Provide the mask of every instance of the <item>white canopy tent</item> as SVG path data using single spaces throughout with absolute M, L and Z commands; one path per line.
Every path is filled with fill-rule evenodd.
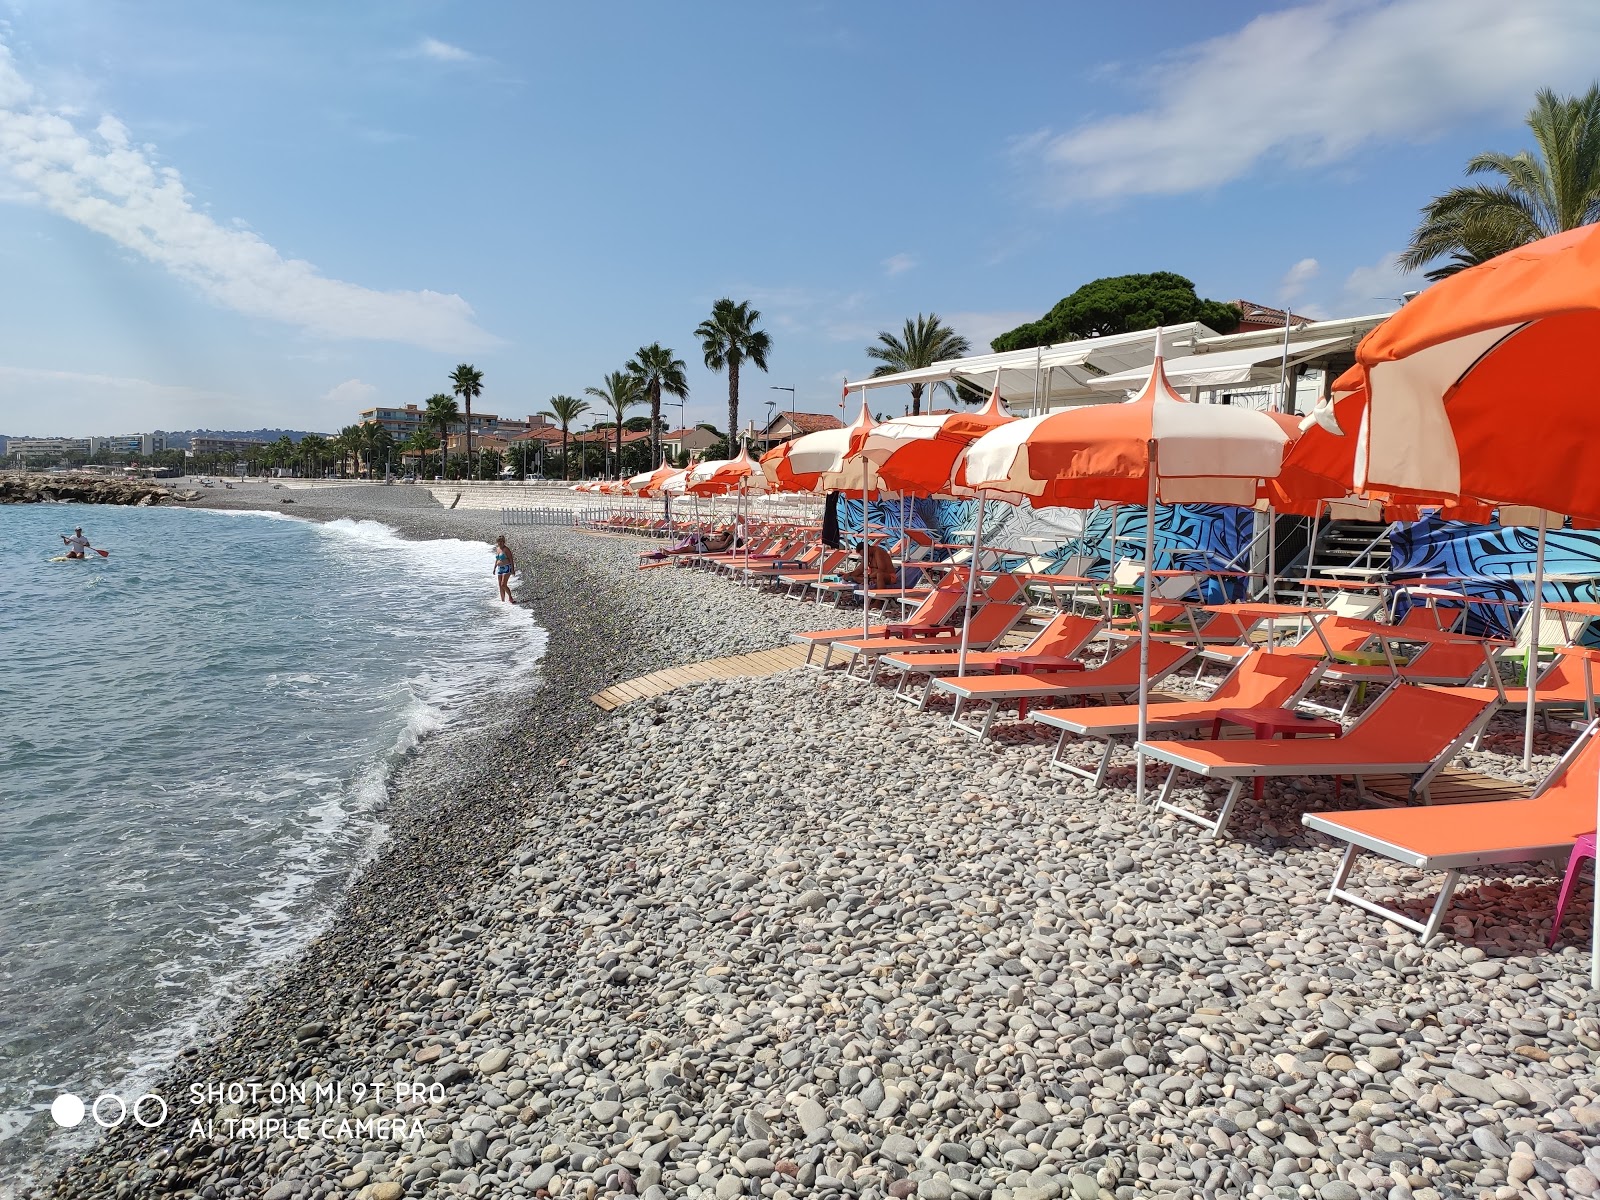
M 1203 391 L 1231 385 L 1276 383 L 1281 376 L 1284 346 L 1277 344 L 1205 352 L 1169 360 L 1164 364 L 1170 383 L 1177 389 L 1194 388 Z M 1091 381 L 1088 388 L 1103 392 L 1132 392 L 1144 386 L 1149 376 L 1149 367 L 1140 368 L 1102 376 Z M 1289 348 L 1288 365 L 1292 368 L 1349 339 L 1339 337 L 1293 341 Z
M 1065 405 L 1105 403 L 1115 398 L 1092 389 L 1090 382 L 1108 374 L 1140 369 L 1146 376 L 1154 359 L 1156 331 L 1151 329 L 1035 348 L 947 360 L 926 368 L 863 379 L 847 384 L 847 391 L 865 391 L 888 387 L 966 380 L 988 391 L 996 387 L 1013 412 L 1030 409 L 1037 411 Z M 1196 321 L 1164 328 L 1163 345 L 1191 349 L 1199 339 L 1216 337 L 1215 331 Z

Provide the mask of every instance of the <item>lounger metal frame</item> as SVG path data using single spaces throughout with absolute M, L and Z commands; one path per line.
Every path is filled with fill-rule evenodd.
M 1463 870 L 1506 863 L 1523 863 L 1563 857 L 1571 852 L 1572 841 L 1557 844 L 1499 848 L 1434 856 L 1421 855 L 1376 836 L 1343 827 L 1323 814 L 1311 813 L 1301 816 L 1305 826 L 1348 843 L 1327 895 L 1330 901 L 1344 901 L 1417 933 L 1424 947 L 1437 936 Z M 1444 871 L 1445 877 L 1426 921 L 1420 921 L 1346 887 L 1358 853 L 1367 850 L 1423 871 Z M 1526 799 L 1537 799 L 1562 775 L 1600 729 L 1600 722 L 1591 722 L 1553 769 Z
M 999 712 L 1000 705 L 1009 701 L 1036 699 L 1026 687 L 1012 695 L 997 695 L 986 698 L 988 706 L 979 725 L 961 721 L 962 709 L 968 701 L 977 703 L 976 698 L 962 695 L 957 689 L 955 681 L 943 678 L 930 678 L 930 689 L 951 691 L 955 699 L 950 721 L 955 728 L 980 740 L 985 739 Z M 1138 693 L 1139 685 L 1136 679 L 1124 687 L 1105 687 L 1092 684 L 1075 686 L 1066 684 L 1037 694 L 1039 699 L 1077 698 L 1099 696 L 1107 702 L 1124 702 L 1127 696 Z M 1153 687 L 1168 676 L 1184 667 L 1194 655 L 1190 647 L 1187 652 L 1149 677 L 1149 685 Z M 1131 647 L 1124 654 L 1138 654 Z
M 1363 786 L 1367 776 L 1396 774 L 1418 776 L 1409 789 L 1410 797 L 1427 803 L 1429 783 L 1460 753 L 1498 709 L 1498 701 L 1491 701 L 1434 759 L 1421 761 L 1360 763 L 1332 762 L 1320 763 L 1310 762 L 1265 766 L 1246 764 L 1196 764 L 1176 749 L 1146 742 L 1136 743 L 1134 752 L 1168 764 L 1170 769 L 1154 799 L 1154 806 L 1207 830 L 1211 840 L 1218 840 L 1247 784 L 1259 779 L 1306 775 L 1354 779 L 1358 795 L 1377 804 Z M 1216 817 L 1212 818 L 1174 802 L 1170 797 L 1181 770 L 1206 778 L 1230 779 L 1232 784 Z M 1382 696 L 1347 729 L 1345 737 L 1382 710 Z M 1395 687 L 1419 686 L 1401 681 Z
M 1091 792 L 1100 790 L 1112 762 L 1118 738 L 1137 734 L 1137 722 L 1130 722 L 1087 729 L 1064 716 L 1053 716 L 1047 713 L 1030 713 L 1028 720 L 1061 730 L 1049 761 L 1052 771 L 1088 780 Z M 1169 719 L 1162 718 L 1162 704 L 1151 705 L 1147 722 L 1147 733 L 1177 733 L 1200 729 L 1218 719 L 1215 714 Z M 1069 739 L 1103 740 L 1105 744 L 1095 770 L 1091 771 L 1063 758 Z M 1306 679 L 1281 705 L 1286 709 L 1294 709 L 1316 685 L 1324 667 L 1319 665 L 1311 670 Z M 1219 690 L 1243 668 L 1248 659 L 1240 661 L 1218 686 Z M 1224 700 L 1215 702 L 1216 711 L 1237 705 Z M 1197 701 L 1209 705 L 1211 700 Z

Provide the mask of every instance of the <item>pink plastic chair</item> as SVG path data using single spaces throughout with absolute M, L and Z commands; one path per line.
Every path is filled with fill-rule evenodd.
M 1577 838 L 1573 847 L 1558 898 L 1549 939 L 1549 947 L 1553 949 L 1557 942 L 1564 912 L 1578 877 L 1581 862 L 1585 859 L 1594 860 L 1596 856 L 1596 834 L 1588 833 Z

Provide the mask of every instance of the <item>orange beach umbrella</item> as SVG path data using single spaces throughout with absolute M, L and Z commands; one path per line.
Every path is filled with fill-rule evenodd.
M 1156 501 L 1253 505 L 1262 480 L 1278 476 L 1289 437 L 1281 423 L 1268 414 L 1244 408 L 1191 403 L 1178 396 L 1167 382 L 1158 328 L 1150 377 L 1135 399 L 1118 404 L 1070 409 L 1002 425 L 977 440 L 967 451 L 964 473 L 969 486 L 1027 498 L 1035 506 L 1082 503 L 1087 499 L 1143 500 L 1146 508 L 1144 591 L 1140 622 L 1140 686 L 1138 698 L 1138 744 L 1144 744 L 1148 733 L 1150 619 Z M 1144 802 L 1145 755 L 1136 753 L 1137 798 Z

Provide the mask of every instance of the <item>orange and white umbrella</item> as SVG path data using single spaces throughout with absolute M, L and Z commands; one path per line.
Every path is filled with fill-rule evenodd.
M 1361 340 L 1351 373 L 1369 396 L 1354 448 L 1357 488 L 1471 498 L 1538 509 L 1538 549 L 1529 606 L 1530 626 L 1539 628 L 1546 528 L 1553 513 L 1600 521 L 1600 472 L 1593 468 L 1593 447 L 1600 432 L 1600 413 L 1594 401 L 1592 348 L 1600 337 L 1600 226 L 1591 225 L 1526 245 L 1444 279 L 1417 296 Z M 1524 758 L 1530 765 L 1536 680 L 1530 655 Z M 1597 888 L 1592 985 L 1600 989 L 1600 892 Z
M 1176 395 L 1165 378 L 1158 337 L 1155 362 L 1147 384 L 1135 398 L 1124 403 L 1070 408 L 1001 425 L 977 440 L 968 451 L 960 482 L 979 490 L 1024 498 L 1036 507 L 1081 505 L 1097 500 L 1125 503 L 1143 502 L 1153 488 L 1154 499 L 1166 503 L 1202 502 L 1250 505 L 1256 498 L 1258 480 L 1278 475 L 1289 437 L 1272 415 L 1245 408 L 1191 403 Z
M 1355 451 L 1357 488 L 1471 497 L 1600 519 L 1600 474 L 1593 465 L 1594 437 L 1600 430 L 1600 408 L 1595 405 L 1593 347 L 1600 343 L 1600 226 L 1591 225 L 1513 250 L 1433 284 L 1370 333 L 1358 345 L 1353 375 L 1370 397 Z
M 771 490 L 821 492 L 840 490 L 873 492 L 880 488 L 876 467 L 855 452 L 862 438 L 876 426 L 864 401 L 857 419 L 847 426 L 806 434 L 779 445 L 761 456 L 760 465 Z
M 1035 506 L 1083 504 L 1091 500 L 1143 501 L 1146 507 L 1144 592 L 1140 624 L 1141 679 L 1138 700 L 1138 743 L 1144 744 L 1148 731 L 1150 617 L 1157 501 L 1252 505 L 1262 480 L 1278 476 L 1289 437 L 1281 423 L 1269 414 L 1249 409 L 1185 402 L 1166 381 L 1158 329 L 1151 373 L 1145 386 L 1133 400 L 1118 404 L 1075 408 L 1002 425 L 975 441 L 967 452 L 963 472 L 969 487 L 1028 499 Z M 1142 804 L 1145 787 L 1145 756 L 1137 753 L 1137 797 Z
M 956 487 L 955 477 L 962 455 L 978 438 L 1014 420 L 1002 407 L 998 384 L 985 405 L 977 411 L 914 415 L 891 419 L 863 432 L 856 450 L 875 465 L 882 484 L 898 492 L 924 496 L 972 494 L 968 489 Z
M 687 488 L 691 493 L 699 495 L 719 495 L 733 492 L 764 493 L 768 488 L 768 482 L 758 462 L 749 458 L 747 446 L 742 446 L 739 455 L 729 460 L 711 460 L 700 464 L 690 472 Z
M 627 480 L 628 491 L 638 495 L 648 497 L 658 495 L 660 484 L 677 472 L 678 468 L 672 467 L 664 457 L 661 465 L 656 469 L 638 474 Z

